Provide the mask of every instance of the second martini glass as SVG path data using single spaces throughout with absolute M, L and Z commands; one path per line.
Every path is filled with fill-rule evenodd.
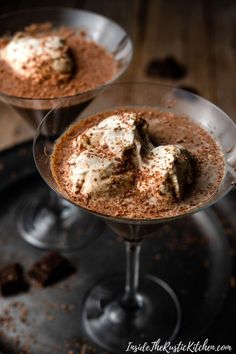
M 65 250 L 80 248 L 92 241 L 100 232 L 102 228 L 102 224 L 97 218 L 89 216 L 82 211 L 80 211 L 71 204 L 60 198 L 50 190 L 43 195 L 28 197 L 21 205 L 18 212 L 18 224 L 21 235 L 28 242 L 38 247 Z M 20 11 L 2 16 L 0 23 L 0 34 L 13 33 L 20 31 L 30 24 L 35 23 L 42 23 L 46 21 L 52 23 L 55 28 L 62 26 L 67 26 L 75 29 L 79 31 L 84 30 L 88 37 L 114 55 L 114 57 L 119 63 L 118 69 L 114 76 L 109 82 L 114 82 L 126 69 L 132 57 L 132 43 L 126 32 L 119 25 L 105 17 L 88 11 L 63 8 L 46 8 L 32 9 Z M 35 130 L 39 123 L 49 110 L 56 106 L 58 102 L 58 97 L 46 99 L 42 99 L 21 97 L 16 97 L 0 93 L 0 97 L 4 102 L 16 110 Z M 80 94 L 67 97 L 65 105 L 61 106 L 57 114 L 58 119 L 56 129 L 58 134 L 60 129 L 64 129 L 64 125 L 63 121 L 72 122 L 75 118 L 102 90 L 102 84 L 99 87 Z
M 124 239 L 126 247 L 126 279 L 122 276 L 115 275 L 96 284 L 88 293 L 84 301 L 82 318 L 85 329 L 88 335 L 95 343 L 109 351 L 120 353 L 125 351 L 129 342 L 140 344 L 146 342 L 150 343 L 158 339 L 162 341 L 173 340 L 176 336 L 179 330 L 181 322 L 181 307 L 175 292 L 166 282 L 152 275 L 145 275 L 139 279 L 140 253 L 141 241 L 156 232 L 159 223 L 166 223 L 179 217 L 183 217 L 190 213 L 186 213 L 173 218 L 139 219 L 112 217 L 92 212 L 94 214 L 102 217 L 113 230 Z M 182 90 L 155 84 L 135 83 L 131 84 L 115 84 L 108 87 L 79 115 L 78 120 L 105 111 L 114 111 L 119 108 L 154 109 L 186 115 L 212 133 L 221 145 L 223 151 L 229 151 L 225 158 L 226 167 L 224 178 L 219 188 L 211 199 L 191 211 L 191 213 L 197 212 L 213 204 L 231 190 L 235 181 L 235 174 L 233 170 L 236 160 L 236 126 L 224 112 L 206 100 L 198 96 Z M 57 134 L 53 127 L 57 126 L 59 107 L 47 114 L 38 129 L 34 141 L 34 156 L 37 167 L 41 175 L 49 186 L 65 198 L 67 198 L 59 188 L 52 175 L 50 159 L 56 139 L 61 133 Z M 44 130 L 51 131 L 53 138 L 49 139 Z M 64 132 L 71 123 L 64 121 Z

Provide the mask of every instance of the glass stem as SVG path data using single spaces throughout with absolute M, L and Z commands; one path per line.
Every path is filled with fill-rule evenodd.
M 141 243 L 140 241 L 126 241 L 126 276 L 125 293 L 122 302 L 124 306 L 132 310 L 134 310 L 140 307 L 142 302 L 141 297 L 138 293 L 139 281 L 140 256 Z M 132 226 L 133 230 L 137 235 L 138 229 L 139 231 L 139 226 Z M 131 235 L 134 237 L 135 239 L 135 235 Z

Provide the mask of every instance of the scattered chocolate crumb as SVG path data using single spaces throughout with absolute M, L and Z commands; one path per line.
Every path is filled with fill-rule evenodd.
M 15 335 L 14 336 L 11 340 L 15 347 L 17 347 L 21 341 L 21 336 L 19 330 L 19 322 L 25 325 L 28 325 L 28 313 L 29 315 L 28 309 L 24 303 L 19 301 L 9 303 L 6 307 L 2 308 L 0 318 L 0 326 L 3 331 L 3 335 L 0 336 L 3 337 L 5 332 L 6 333 L 10 332 Z M 31 335 L 26 335 L 25 334 L 24 339 L 25 344 L 28 344 L 34 341 L 35 343 L 35 338 Z
M 73 265 L 64 257 L 57 253 L 52 252 L 43 257 L 42 259 L 34 264 L 29 271 L 29 276 L 35 280 L 38 284 L 44 287 L 51 285 L 59 281 L 63 280 L 72 274 L 75 273 L 75 269 Z
M 68 354 L 110 354 L 109 352 L 100 350 L 95 347 L 88 342 L 87 339 L 78 337 L 80 338 L 74 338 L 69 341 L 65 343 L 65 347 L 67 351 Z
M 97 352 L 95 348 L 90 345 L 86 343 L 85 345 L 84 343 L 80 351 L 80 354 L 96 354 Z
M 60 307 L 62 310 L 69 311 L 73 311 L 75 307 L 73 304 L 61 304 Z
M 2 315 L 0 317 L 0 324 L 1 328 L 3 327 L 9 330 L 12 330 L 14 333 L 15 327 L 14 329 L 13 322 L 14 318 L 11 315 L 10 316 L 8 311 L 4 310 L 3 312 L 2 310 Z
M 28 309 L 26 308 L 22 308 L 20 312 L 20 318 L 21 322 L 27 324 L 28 318 Z
M 12 263 L 14 264 L 9 264 L 5 266 L 0 269 L 0 290 L 2 295 L 7 297 L 8 296 L 15 295 L 19 293 L 27 291 L 29 289 L 29 285 L 28 284 L 24 278 L 23 269 L 21 265 L 17 263 Z
M 178 62 L 175 58 L 171 56 L 168 56 L 162 59 L 152 59 L 148 64 L 146 70 L 147 75 L 153 77 L 158 76 L 162 78 L 169 78 L 179 80 L 177 79 L 181 79 L 186 76 L 187 70 L 184 65 Z

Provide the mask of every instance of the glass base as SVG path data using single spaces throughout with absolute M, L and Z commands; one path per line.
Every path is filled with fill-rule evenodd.
M 83 323 L 86 333 L 93 342 L 103 349 L 117 353 L 125 352 L 130 342 L 135 345 L 143 344 L 146 342 L 151 345 L 151 343 L 160 339 L 162 343 L 168 340 L 172 341 L 176 336 L 180 327 L 181 317 L 181 311 L 179 302 L 174 292 L 165 282 L 154 276 L 148 275 L 141 280 L 139 294 L 140 305 L 138 309 L 128 311 L 121 303 L 122 291 L 124 288 L 124 276 L 119 276 L 115 275 L 114 277 L 104 280 L 92 289 L 85 300 L 83 308 Z
M 99 219 L 83 211 L 77 207 L 60 198 L 59 199 L 55 193 L 53 203 L 48 203 L 35 199 L 26 201 L 18 210 L 18 229 L 23 239 L 31 245 L 44 249 L 48 249 L 62 251 L 64 252 L 71 251 L 85 247 L 91 242 L 98 238 L 104 228 L 105 224 Z M 59 200 L 55 204 L 55 198 Z

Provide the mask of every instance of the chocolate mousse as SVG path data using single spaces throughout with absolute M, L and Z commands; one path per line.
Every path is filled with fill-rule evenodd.
M 218 143 L 210 133 L 187 117 L 151 110 L 137 110 L 133 109 L 102 113 L 82 120 L 69 128 L 56 142 L 51 160 L 51 167 L 53 175 L 61 192 L 74 203 L 98 213 L 119 217 L 143 219 L 151 218 L 172 217 L 191 211 L 210 199 L 218 189 L 224 176 L 225 166 L 224 156 Z
M 47 23 L 45 24 L 34 24 L 11 36 L 7 36 L 0 38 L 0 92 L 9 95 L 19 97 L 42 98 L 49 98 L 69 96 L 84 92 L 90 90 L 107 82 L 113 78 L 117 70 L 118 64 L 113 55 L 87 37 L 85 33 L 76 30 L 68 27 L 64 27 L 54 28 L 52 24 Z

